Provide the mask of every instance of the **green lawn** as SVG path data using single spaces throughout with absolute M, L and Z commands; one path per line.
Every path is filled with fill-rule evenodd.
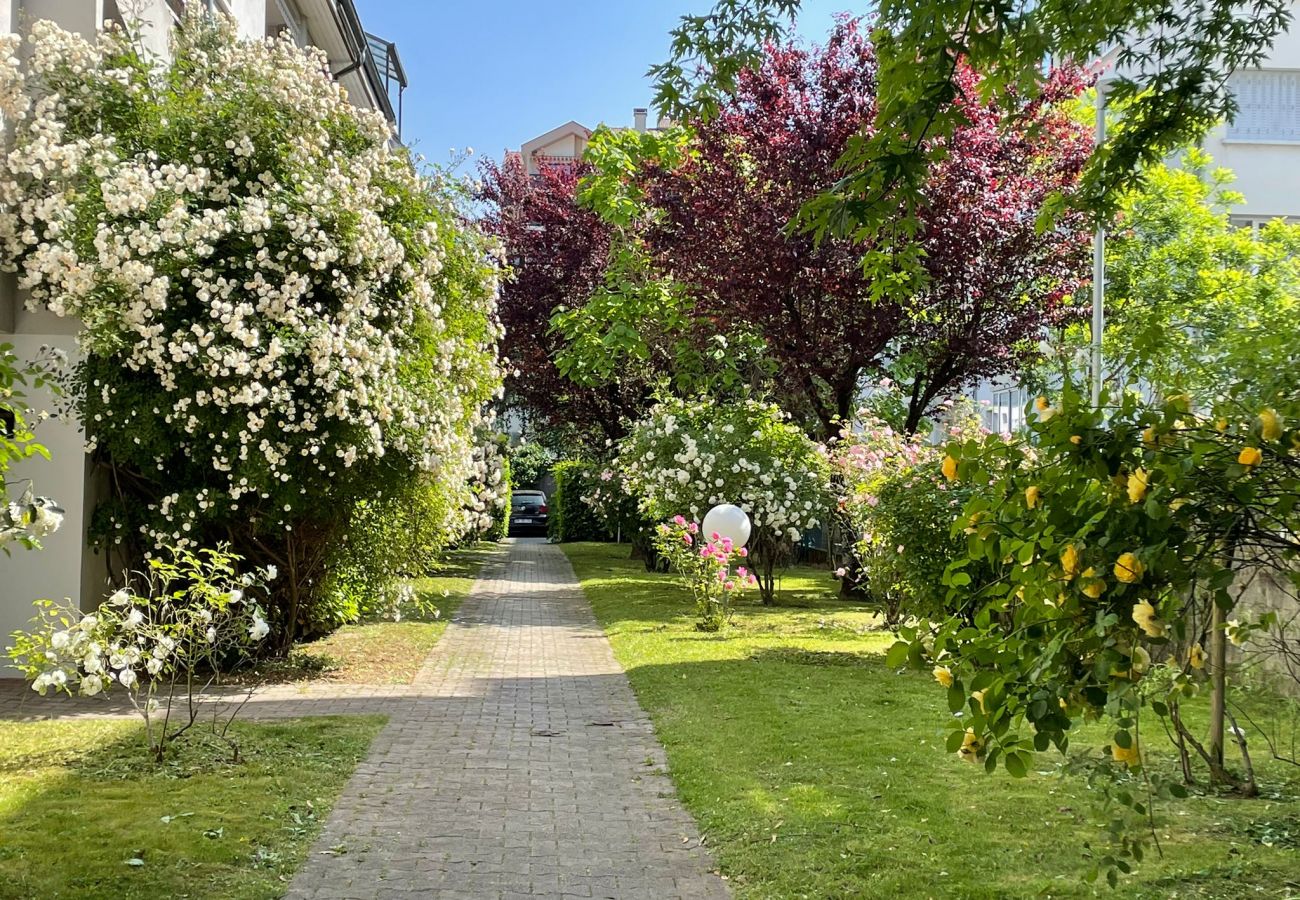
M 414 609 L 408 610 L 401 621 L 373 621 L 344 626 L 322 638 L 299 645 L 288 659 L 264 665 L 255 677 L 264 682 L 322 680 L 354 684 L 406 684 L 411 682 L 425 658 L 445 629 L 451 617 L 468 594 L 480 567 L 496 548 L 495 544 L 484 543 L 449 553 L 438 573 L 414 581 L 419 601 Z
M 742 607 L 732 628 L 719 637 L 694 631 L 689 598 L 666 576 L 649 574 L 619 546 L 576 544 L 564 547 L 666 749 L 681 797 L 700 823 L 736 893 L 742 898 L 941 897 L 980 898 L 1106 896 L 1127 897 L 1300 897 L 1300 769 L 1258 761 L 1266 798 L 1249 801 L 1203 796 L 1162 805 L 1158 829 L 1165 857 L 1151 858 L 1116 892 L 1081 881 L 1089 863 L 1080 854 L 1084 842 L 1104 843 L 1096 805 L 1082 780 L 1057 773 L 1058 756 L 1041 754 L 1037 771 L 1020 781 L 960 762 L 943 748 L 950 720 L 943 691 L 923 674 L 898 674 L 884 667 L 882 655 L 892 638 L 873 629 L 875 619 L 867 609 L 833 599 L 835 585 L 827 572 L 798 569 L 785 578 L 785 600 L 800 607 Z M 1101 730 L 1075 738 L 1102 743 Z
M 141 724 L 131 720 L 0 722 L 0 898 L 202 898 L 206 900 L 280 897 L 343 786 L 383 723 L 382 717 L 322 717 L 305 720 L 235 725 L 245 760 L 233 765 L 222 746 L 197 739 L 185 742 L 161 767 L 153 765 L 142 746 Z

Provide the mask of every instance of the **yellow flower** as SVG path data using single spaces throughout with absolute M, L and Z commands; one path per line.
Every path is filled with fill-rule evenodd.
M 1154 426 L 1149 426 L 1142 432 L 1142 439 L 1144 444 L 1148 447 L 1155 447 L 1157 443 L 1157 436 Z
M 1130 654 L 1130 664 L 1132 671 L 1140 674 L 1144 673 L 1149 669 L 1151 662 L 1150 654 L 1142 646 L 1138 645 L 1133 648 Z
M 1129 551 L 1120 555 L 1114 566 L 1114 575 L 1120 581 L 1126 583 L 1135 583 L 1141 580 L 1145 572 L 1145 566 L 1137 556 Z
M 1260 411 L 1259 420 L 1263 440 L 1272 441 L 1279 440 L 1283 432 L 1282 421 L 1276 412 L 1271 408 Z
M 943 460 L 941 468 L 943 476 L 949 481 L 955 481 L 957 477 L 957 460 L 950 455 L 946 455 Z
M 1164 636 L 1166 628 L 1165 624 L 1158 619 L 1155 609 L 1149 601 L 1143 600 L 1136 603 L 1131 613 L 1133 621 L 1150 637 L 1157 638 Z
M 986 692 L 985 690 L 973 691 L 971 697 L 976 700 L 982 713 L 988 713 L 984 703 L 984 699 Z
M 1078 574 L 1079 560 L 1079 555 L 1073 544 L 1069 544 L 1062 553 L 1060 559 L 1061 564 L 1066 580 L 1071 580 Z
M 1082 589 L 1084 594 L 1093 599 L 1099 598 L 1106 590 L 1105 580 L 1097 579 L 1088 582 Z
M 1046 397 L 1041 395 L 1035 399 L 1035 408 L 1040 412 L 1046 412 L 1050 407 L 1050 403 Z
M 935 666 L 933 670 L 933 675 L 936 681 L 945 688 L 951 687 L 954 682 L 954 677 L 949 667 L 945 666 Z
M 1077 445 L 1081 444 L 1082 439 L 1080 435 L 1072 435 L 1069 440 L 1072 444 Z
M 1025 500 L 1027 508 L 1032 509 L 1036 508 L 1040 495 L 1040 488 L 1037 486 L 1030 486 L 1025 491 Z
M 1137 503 L 1143 500 L 1147 492 L 1149 480 L 1149 473 L 1145 470 L 1140 468 L 1128 476 L 1127 485 L 1127 491 L 1129 499 L 1131 503 Z
M 1258 465 L 1262 460 L 1262 454 L 1260 450 L 1249 446 L 1242 449 L 1238 457 L 1238 463 L 1248 468 Z
M 1121 747 L 1117 744 L 1111 745 L 1112 756 L 1115 761 L 1131 767 L 1141 764 L 1140 753 L 1136 741 L 1131 741 L 1130 747 L 1126 748 Z
M 1203 669 L 1205 664 L 1205 655 L 1202 647 L 1200 643 L 1195 643 L 1189 648 L 1188 655 L 1188 660 L 1191 666 L 1196 669 Z
M 984 754 L 985 749 L 983 741 L 977 736 L 972 728 L 967 728 L 964 736 L 962 745 L 958 752 L 962 759 L 969 762 L 977 762 Z
M 1226 432 L 1228 425 L 1228 420 L 1225 418 L 1217 418 L 1215 425 L 1216 430 L 1220 432 Z
M 1245 640 L 1245 632 L 1242 628 L 1239 620 L 1234 619 L 1228 621 L 1226 625 L 1225 631 L 1229 641 L 1235 646 L 1239 647 L 1243 645 Z

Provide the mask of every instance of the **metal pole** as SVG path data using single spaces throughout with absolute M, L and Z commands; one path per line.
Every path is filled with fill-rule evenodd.
M 1105 292 L 1105 230 L 1099 223 L 1094 236 L 1093 259 L 1092 322 L 1091 345 L 1091 397 L 1094 408 L 1100 406 L 1103 377 L 1103 337 L 1105 322 L 1104 306 Z M 1099 82 L 1096 89 L 1096 146 L 1100 148 L 1106 139 L 1105 104 L 1102 87 Z

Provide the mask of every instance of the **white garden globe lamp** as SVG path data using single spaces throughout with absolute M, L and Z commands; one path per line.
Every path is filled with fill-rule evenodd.
M 701 526 L 703 534 L 708 537 L 715 533 L 722 539 L 730 539 L 733 547 L 738 549 L 744 546 L 750 538 L 752 529 L 750 518 L 740 507 L 730 504 L 721 504 L 712 508 L 705 516 Z

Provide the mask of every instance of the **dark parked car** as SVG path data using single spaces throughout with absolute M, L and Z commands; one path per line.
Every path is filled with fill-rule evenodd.
M 509 521 L 509 531 L 513 534 L 536 533 L 546 534 L 548 524 L 548 514 L 547 499 L 544 492 L 535 490 L 512 491 L 511 500 L 511 509 Z

